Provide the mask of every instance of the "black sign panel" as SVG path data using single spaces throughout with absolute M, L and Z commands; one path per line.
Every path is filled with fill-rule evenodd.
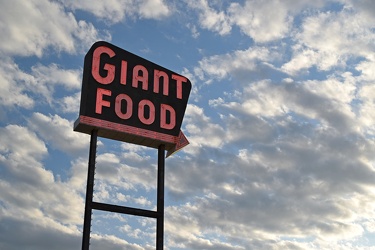
M 186 108 L 188 99 L 191 89 L 191 83 L 187 78 L 149 61 L 111 44 L 106 42 L 101 41 L 95 43 L 90 49 L 85 57 L 81 98 L 80 116 L 95 118 L 96 121 L 101 120 L 116 124 L 120 124 L 173 136 L 179 136 L 181 125 Z

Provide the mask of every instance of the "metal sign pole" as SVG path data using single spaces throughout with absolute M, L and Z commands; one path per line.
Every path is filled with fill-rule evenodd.
M 164 232 L 164 190 L 165 168 L 165 145 L 160 145 L 158 148 L 158 168 L 157 189 L 157 211 L 158 215 L 157 220 L 156 244 L 156 250 L 163 250 Z
M 140 209 L 95 202 L 93 200 L 93 191 L 96 159 L 97 139 L 98 130 L 94 129 L 91 133 L 90 148 L 89 155 L 88 172 L 86 192 L 85 212 L 84 217 L 83 235 L 82 246 L 82 250 L 89 250 L 90 242 L 91 225 L 92 217 L 92 211 L 93 209 L 111 212 L 115 212 L 125 214 L 148 217 L 152 218 L 156 218 L 157 222 L 156 241 L 156 250 L 163 250 L 164 238 L 164 191 L 165 169 L 165 145 L 163 144 L 158 147 L 158 159 L 157 194 L 157 212 L 153 211 Z
M 88 174 L 87 181 L 86 194 L 85 211 L 84 218 L 83 235 L 82 246 L 82 250 L 89 250 L 90 240 L 91 222 L 92 210 L 93 192 L 94 182 L 95 168 L 96 158 L 97 138 L 98 130 L 94 129 L 91 133 L 88 168 Z

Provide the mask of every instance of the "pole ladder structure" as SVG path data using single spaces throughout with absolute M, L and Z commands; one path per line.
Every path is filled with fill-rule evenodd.
M 89 157 L 88 168 L 88 172 L 86 192 L 85 211 L 84 216 L 83 237 L 82 246 L 82 250 L 89 250 L 90 238 L 91 225 L 93 194 L 94 180 L 95 170 L 96 158 L 97 142 L 97 138 L 98 130 L 92 130 L 91 135 L 90 142 Z
M 90 242 L 91 225 L 92 217 L 92 211 L 93 209 L 110 212 L 114 212 L 124 214 L 154 218 L 157 220 L 156 243 L 156 250 L 163 250 L 164 238 L 164 190 L 165 168 L 165 145 L 161 144 L 158 148 L 158 162 L 157 185 L 157 211 L 148 210 L 102 203 L 93 201 L 93 193 L 96 157 L 97 142 L 98 130 L 94 129 L 91 133 L 89 157 L 87 182 L 85 207 L 83 231 L 82 250 L 89 250 Z

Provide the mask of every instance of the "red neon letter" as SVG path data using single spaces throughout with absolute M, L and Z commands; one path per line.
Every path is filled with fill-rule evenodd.
M 132 100 L 128 95 L 124 94 L 120 94 L 116 97 L 115 104 L 115 112 L 118 117 L 122 119 L 129 119 L 132 115 L 132 110 L 133 104 Z M 122 113 L 121 106 L 122 108 L 122 100 L 125 100 L 126 102 L 126 113 Z
M 107 76 L 106 77 L 102 77 L 99 73 L 100 62 L 100 58 L 101 54 L 106 53 L 111 59 L 114 55 L 115 57 L 115 52 L 109 48 L 104 46 L 99 46 L 101 47 L 96 48 L 93 53 L 92 70 L 92 75 L 94 79 L 98 82 L 102 84 L 109 84 L 114 80 L 115 74 L 115 66 L 110 64 L 106 64 L 105 63 L 104 68 L 107 72 Z
M 121 67 L 121 71 L 120 84 L 126 85 L 127 71 L 127 61 L 122 60 Z
M 110 102 L 103 100 L 103 95 L 110 96 L 111 96 L 111 92 L 112 91 L 100 88 L 99 88 L 97 89 L 96 104 L 96 108 L 95 112 L 98 114 L 102 114 L 102 108 L 103 106 L 108 107 L 110 107 Z
M 154 93 L 159 93 L 159 89 L 160 77 L 163 77 L 163 94 L 167 96 L 168 96 L 169 91 L 168 80 L 169 80 L 168 76 L 165 72 L 157 70 L 154 70 Z
M 138 113 L 138 117 L 140 121 L 144 124 L 149 125 L 153 123 L 155 119 L 155 107 L 153 103 L 151 101 L 147 100 L 143 100 L 139 102 Z M 149 118 L 145 118 L 145 106 L 146 104 L 149 108 Z
M 172 79 L 176 80 L 177 87 L 176 88 L 176 96 L 178 99 L 182 99 L 182 82 L 187 82 L 187 79 L 184 77 L 177 75 L 172 74 Z
M 136 65 L 133 69 L 133 77 L 132 86 L 137 88 L 138 86 L 138 81 L 142 82 L 142 89 L 144 90 L 148 90 L 148 72 L 146 68 L 144 66 L 140 65 Z M 139 75 L 139 71 L 142 71 L 142 75 Z
M 175 127 L 176 123 L 176 114 L 174 108 L 169 105 L 165 104 L 161 104 L 161 114 L 160 123 L 160 127 L 166 129 L 172 129 Z M 169 123 L 167 123 L 167 111 L 169 112 L 170 116 Z

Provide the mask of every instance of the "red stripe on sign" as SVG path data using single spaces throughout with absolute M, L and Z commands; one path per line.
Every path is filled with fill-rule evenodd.
M 140 128 L 133 127 L 128 125 L 120 124 L 99 119 L 86 116 L 80 116 L 80 123 L 82 123 L 96 127 L 101 128 L 113 130 L 123 133 L 149 138 L 175 144 L 179 143 L 180 136 L 174 136 L 157 132 L 144 129 Z

